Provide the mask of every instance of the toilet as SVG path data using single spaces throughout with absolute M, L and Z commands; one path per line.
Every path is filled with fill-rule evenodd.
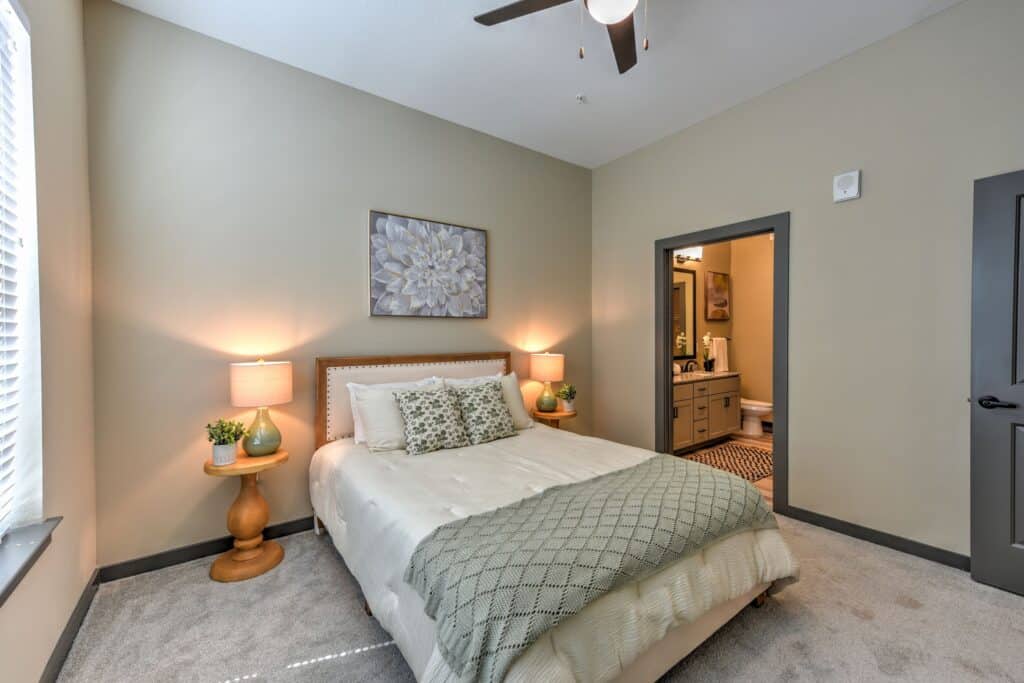
M 766 416 L 771 414 L 773 407 L 772 403 L 741 398 L 741 404 L 742 424 L 741 431 L 744 435 L 753 436 L 763 436 L 762 419 Z

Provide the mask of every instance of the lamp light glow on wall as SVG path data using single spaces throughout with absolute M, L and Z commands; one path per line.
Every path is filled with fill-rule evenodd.
M 530 377 L 534 380 L 544 382 L 544 389 L 536 401 L 537 410 L 541 412 L 554 412 L 557 407 L 557 399 L 552 390 L 551 381 L 562 381 L 564 376 L 564 354 L 550 353 L 533 353 L 531 357 Z
M 231 405 L 238 407 L 257 407 L 257 414 L 243 442 L 243 448 L 249 456 L 263 456 L 276 452 L 281 442 L 281 434 L 269 416 L 269 406 L 292 402 L 292 365 L 290 361 L 267 362 L 262 360 L 253 362 L 230 363 L 230 383 Z
M 603 24 L 609 25 L 619 23 L 631 15 L 635 10 L 638 4 L 638 0 L 587 0 L 586 5 L 588 11 L 595 20 Z
M 689 247 L 677 250 L 674 253 L 677 261 L 683 263 L 690 261 L 698 262 L 702 261 L 703 253 L 703 246 L 696 246 L 694 247 Z

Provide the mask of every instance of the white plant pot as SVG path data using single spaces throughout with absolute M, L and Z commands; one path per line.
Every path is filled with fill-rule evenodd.
M 561 410 L 565 412 L 572 412 L 575 410 L 574 405 L 574 400 L 568 400 L 560 399 L 561 405 Z
M 237 443 L 222 445 L 212 445 L 213 454 L 212 459 L 213 466 L 224 466 L 232 464 L 236 461 Z

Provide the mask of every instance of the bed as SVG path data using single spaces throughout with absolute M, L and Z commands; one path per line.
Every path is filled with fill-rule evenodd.
M 510 353 L 496 353 L 358 358 L 322 358 L 317 361 L 317 450 L 310 465 L 310 492 L 315 513 L 363 590 L 368 608 L 393 638 L 418 681 L 448 681 L 456 678 L 437 648 L 437 624 L 426 613 L 424 600 L 403 578 L 417 545 L 437 528 L 457 520 L 508 506 L 562 484 L 585 481 L 656 458 L 656 453 L 535 424 L 510 438 L 413 457 L 399 451 L 373 453 L 352 439 L 353 423 L 346 383 L 366 384 L 414 380 L 435 376 L 463 378 L 510 372 Z M 514 661 L 504 681 L 654 681 L 769 588 L 797 577 L 797 564 L 777 529 L 757 529 L 728 536 L 637 581 L 609 591 L 545 633 Z

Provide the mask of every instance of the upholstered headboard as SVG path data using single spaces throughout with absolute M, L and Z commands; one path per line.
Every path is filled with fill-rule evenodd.
M 317 448 L 329 442 L 352 434 L 354 429 L 349 393 L 346 384 L 352 382 L 367 384 L 418 380 L 433 376 L 462 378 L 511 372 L 511 356 L 509 352 L 359 357 L 336 357 L 316 358 L 316 442 Z

